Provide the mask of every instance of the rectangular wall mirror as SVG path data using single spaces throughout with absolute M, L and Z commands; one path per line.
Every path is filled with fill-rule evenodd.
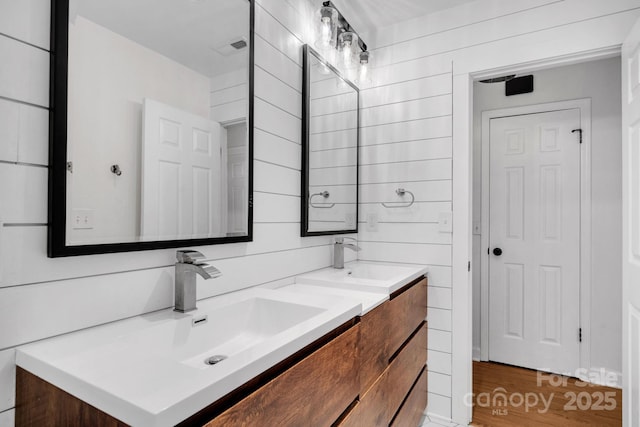
M 359 135 L 359 90 L 355 85 L 345 78 L 313 49 L 305 44 L 303 54 L 303 142 L 301 208 L 302 213 L 301 236 L 324 235 L 357 232 L 358 214 L 358 157 Z
M 52 257 L 249 241 L 252 236 L 253 93 L 253 40 L 254 0 L 186 1 L 178 0 L 52 0 L 51 124 L 49 194 L 49 231 L 48 254 Z

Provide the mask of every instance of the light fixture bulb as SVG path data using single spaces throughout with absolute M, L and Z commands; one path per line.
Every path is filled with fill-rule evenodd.
M 358 35 L 351 31 L 345 31 L 340 34 L 338 38 L 339 44 L 342 54 L 342 65 L 346 68 L 351 68 L 358 64 L 355 57 L 358 50 Z
M 350 59 L 352 55 L 351 42 L 352 41 L 345 41 L 343 45 L 343 60 L 344 60 L 346 64 Z
M 366 63 L 360 65 L 360 81 L 364 81 L 367 79 L 368 73 L 368 64 Z
M 322 6 L 317 13 L 316 36 L 317 38 L 315 43 L 316 47 L 324 50 L 336 45 L 336 41 L 338 17 L 338 13 L 336 9 L 330 6 Z
M 321 20 L 322 24 L 321 25 L 321 43 L 326 46 L 330 45 L 331 35 L 331 21 L 329 17 L 323 17 Z
M 370 54 L 368 51 L 364 51 L 359 54 L 359 73 L 357 81 L 358 84 L 363 86 L 365 85 L 369 85 L 372 83 L 371 78 L 369 67 L 370 63 Z

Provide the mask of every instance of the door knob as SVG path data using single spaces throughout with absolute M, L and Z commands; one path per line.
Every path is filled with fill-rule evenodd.
M 502 249 L 500 248 L 494 248 L 493 250 L 493 254 L 496 256 L 501 256 L 502 254 Z

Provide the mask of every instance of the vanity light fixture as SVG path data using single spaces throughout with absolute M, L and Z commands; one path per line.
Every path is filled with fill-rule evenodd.
M 360 84 L 367 84 L 371 83 L 370 70 L 370 54 L 367 50 L 367 46 L 331 1 L 323 1 L 321 7 L 317 13 L 317 27 L 316 31 L 318 38 L 315 43 L 317 47 L 329 62 L 344 70 L 348 76 Z

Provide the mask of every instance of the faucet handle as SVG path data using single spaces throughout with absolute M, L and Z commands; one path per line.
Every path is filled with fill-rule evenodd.
M 351 237 L 345 236 L 337 236 L 339 237 L 335 237 L 335 243 L 342 244 L 343 244 L 345 240 L 350 240 L 356 242 L 357 242 L 357 239 Z
M 193 250 L 176 250 L 176 258 L 178 262 L 183 263 L 194 264 L 198 260 L 205 258 L 203 254 L 197 251 Z

